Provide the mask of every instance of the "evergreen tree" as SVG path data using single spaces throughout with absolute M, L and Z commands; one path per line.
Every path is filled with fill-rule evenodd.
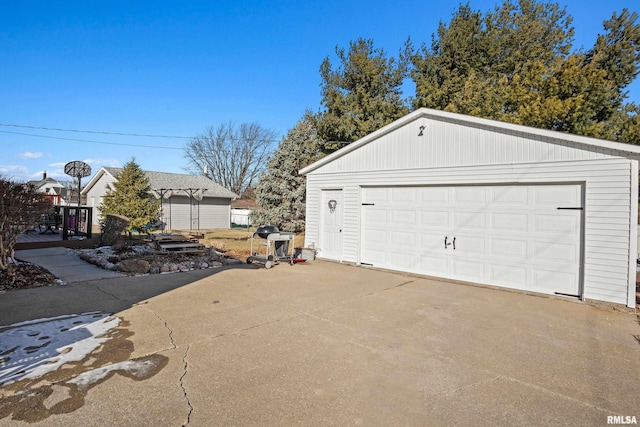
M 306 197 L 305 178 L 298 174 L 299 170 L 318 159 L 319 145 L 312 115 L 307 111 L 304 116 L 280 143 L 277 149 L 268 161 L 266 173 L 261 176 L 255 191 L 256 201 L 260 208 L 252 213 L 251 219 L 254 224 L 269 224 L 277 226 L 281 231 L 298 232 L 304 230 L 305 220 Z
M 555 3 L 542 3 L 535 0 L 506 1 L 485 15 L 462 4 L 448 25 L 441 23 L 430 47 L 423 45 L 421 50 L 412 56 L 413 69 L 411 75 L 416 85 L 416 96 L 413 101 L 413 108 L 427 107 L 537 127 L 627 142 L 640 142 L 626 138 L 639 133 L 636 106 L 623 104 L 626 94 L 624 88 L 637 76 L 640 57 L 640 27 L 636 24 L 637 14 L 625 10 L 604 23 L 606 34 L 599 36 L 594 48 L 586 52 L 571 52 L 573 36 L 572 17 Z
M 125 164 L 113 185 L 108 185 L 107 191 L 99 208 L 99 210 L 103 218 L 108 214 L 114 214 L 126 216 L 130 219 L 129 230 L 143 230 L 150 224 L 154 224 L 159 220 L 160 214 L 160 200 L 152 200 L 150 193 L 151 187 L 148 179 L 137 163 L 133 159 Z
M 355 42 L 351 42 L 348 52 L 336 46 L 336 52 L 339 62 L 338 68 L 334 70 L 328 56 L 323 62 L 320 69 L 322 80 L 322 103 L 325 109 L 317 115 L 317 128 L 323 151 L 330 152 L 337 150 L 346 143 L 350 143 L 407 114 L 409 110 L 402 97 L 401 87 L 408 70 L 408 56 L 401 54 L 399 59 L 388 58 L 384 50 L 374 48 L 372 39 L 359 39 Z

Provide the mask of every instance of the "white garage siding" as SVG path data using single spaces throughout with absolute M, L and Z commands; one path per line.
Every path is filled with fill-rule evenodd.
M 405 170 L 400 173 L 394 170 L 344 173 L 314 173 L 307 175 L 307 210 L 306 245 L 318 245 L 318 229 L 320 197 L 322 188 L 342 188 L 344 192 L 344 213 L 343 252 L 340 261 L 360 263 L 360 240 L 361 186 L 520 184 L 555 183 L 585 183 L 584 237 L 584 256 L 583 277 L 585 298 L 628 304 L 628 285 L 630 278 L 629 256 L 631 248 L 629 223 L 636 225 L 629 208 L 632 195 L 637 199 L 637 192 L 633 192 L 632 177 L 637 175 L 637 168 L 631 160 L 622 158 L 603 160 L 483 166 L 437 168 Z
M 488 125 L 484 126 L 461 121 L 441 121 L 419 118 L 390 133 L 386 133 L 366 144 L 358 147 L 356 153 L 341 156 L 321 166 L 322 173 L 369 171 L 394 169 L 403 170 L 422 168 L 479 165 L 494 165 L 520 163 L 533 163 L 601 159 L 621 156 L 616 150 L 593 146 L 586 150 L 584 144 L 541 136 L 534 138 L 522 131 L 512 130 L 497 132 Z M 422 136 L 417 136 L 420 126 L 425 126 Z

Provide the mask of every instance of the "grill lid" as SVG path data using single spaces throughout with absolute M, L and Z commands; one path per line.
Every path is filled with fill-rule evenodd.
M 262 225 L 257 228 L 255 234 L 256 234 L 261 238 L 266 239 L 269 234 L 275 233 L 279 232 L 279 230 L 276 226 L 270 225 Z

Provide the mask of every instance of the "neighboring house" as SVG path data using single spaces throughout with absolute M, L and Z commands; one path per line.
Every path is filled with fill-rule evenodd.
M 541 293 L 612 302 L 634 307 L 636 303 L 636 272 L 638 200 L 638 166 L 640 147 L 422 108 L 300 170 L 307 178 L 306 246 L 316 248 L 321 258 L 380 268 Z
M 68 204 L 67 201 L 68 196 L 67 193 L 67 188 L 62 184 L 56 180 L 47 176 L 45 171 L 41 180 L 32 180 L 27 183 L 34 186 L 37 192 L 44 193 L 49 200 L 55 205 L 59 206 Z
M 259 207 L 254 200 L 248 199 L 238 199 L 231 202 L 231 223 L 235 225 L 247 226 L 247 227 L 251 225 L 250 216 L 251 212 Z
M 219 228 L 230 228 L 230 205 L 232 200 L 238 197 L 237 195 L 204 176 L 183 174 L 143 171 L 149 180 L 151 188 L 150 197 L 162 199 L 161 212 L 161 221 L 164 230 L 197 230 Z M 108 187 L 115 182 L 122 168 L 102 167 L 91 179 L 81 192 L 87 198 L 87 206 L 98 208 L 101 204 Z

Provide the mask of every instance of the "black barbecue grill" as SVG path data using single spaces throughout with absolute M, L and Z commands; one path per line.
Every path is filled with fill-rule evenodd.
M 250 251 L 251 255 L 246 260 L 247 264 L 258 263 L 262 263 L 268 269 L 282 261 L 287 261 L 293 265 L 293 254 L 289 249 L 293 249 L 292 244 L 295 235 L 292 233 L 280 232 L 276 226 L 270 225 L 263 225 L 258 227 L 251 237 L 251 246 Z
M 262 239 L 267 239 L 268 235 L 272 233 L 278 233 L 279 229 L 275 226 L 271 225 L 262 225 L 257 228 L 255 233 L 254 233 Z

